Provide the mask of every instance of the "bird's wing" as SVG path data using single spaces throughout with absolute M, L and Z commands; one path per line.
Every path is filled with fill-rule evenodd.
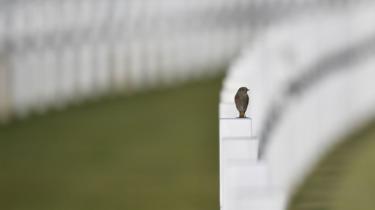
M 237 92 L 235 96 L 235 101 L 239 100 L 239 94 Z
M 240 96 L 238 93 L 236 94 L 234 100 L 235 98 L 235 103 L 237 110 L 241 110 L 240 103 Z

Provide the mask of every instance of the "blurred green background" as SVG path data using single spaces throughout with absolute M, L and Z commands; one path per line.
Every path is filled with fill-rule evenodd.
M 25 120 L 19 120 L 0 127 L 0 209 L 15 210 L 51 210 L 120 209 L 165 210 L 171 209 L 188 210 L 219 210 L 218 149 L 218 123 L 217 118 L 218 98 L 222 76 L 213 79 L 191 82 L 175 87 L 154 90 L 130 96 L 110 96 L 60 111 L 53 111 L 45 115 L 35 115 Z M 372 210 L 375 205 L 375 121 L 365 128 L 350 136 L 324 157 L 295 193 L 287 209 L 293 210 Z
M 352 135 L 348 137 L 340 144 L 333 148 L 331 152 L 324 157 L 317 166 L 307 178 L 294 195 L 288 209 L 293 210 L 374 210 L 375 206 L 375 121 L 364 128 Z
M 13 210 L 71 210 L 98 209 L 181 210 L 219 210 L 218 151 L 218 96 L 222 77 L 212 79 L 192 82 L 176 87 L 155 90 L 131 96 L 117 96 L 107 97 L 99 101 L 86 103 L 63 111 L 54 111 L 45 115 L 36 116 L 14 122 L 0 128 L 0 209 Z

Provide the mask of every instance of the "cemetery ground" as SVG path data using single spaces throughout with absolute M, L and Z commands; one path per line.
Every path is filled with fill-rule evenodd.
M 348 137 L 345 141 L 334 148 L 324 157 L 296 192 L 288 209 L 293 210 L 373 210 L 375 206 L 375 121 L 374 121 L 361 130 Z
M 175 87 L 154 90 L 129 96 L 113 96 L 71 107 L 61 111 L 53 111 L 44 115 L 36 115 L 24 120 L 18 120 L 0 128 L 0 209 L 15 210 L 80 210 L 111 209 L 166 210 L 170 209 L 187 210 L 219 210 L 218 153 L 218 98 L 222 77 L 192 82 Z
M 36 115 L 24 120 L 18 120 L 7 125 L 0 126 L 0 209 L 15 210 L 38 210 L 65 209 L 74 210 L 117 209 L 164 210 L 168 209 L 191 210 L 200 210 L 219 209 L 218 153 L 218 125 L 217 120 L 218 98 L 222 76 L 214 79 L 191 82 L 175 87 L 154 90 L 129 96 L 112 96 L 74 106 L 62 111 L 53 111 L 44 115 Z M 375 122 L 354 134 L 324 157 L 295 194 L 288 208 L 292 210 L 372 210 L 375 205 L 375 135 Z

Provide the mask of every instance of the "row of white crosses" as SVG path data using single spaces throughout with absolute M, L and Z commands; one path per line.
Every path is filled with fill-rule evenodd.
M 355 6 L 332 12 L 315 12 L 301 17 L 297 20 L 289 20 L 271 27 L 258 36 L 251 45 L 230 68 L 223 84 L 220 101 L 220 201 L 222 210 L 277 210 L 286 209 L 291 195 L 295 192 L 296 188 L 324 154 L 341 139 L 375 117 L 375 70 L 375 26 L 371 23 L 375 18 L 375 3 L 364 2 Z M 239 119 L 233 97 L 240 86 L 249 87 L 250 102 L 246 119 Z
M 302 6 L 321 5 L 318 0 L 235 0 L 231 1 L 219 0 L 188 1 L 178 0 L 162 0 L 158 1 L 140 0 L 28 0 L 0 2 L 0 72 L 0 121 L 9 111 L 23 117 L 33 110 L 43 112 L 50 107 L 62 107 L 74 101 L 80 101 L 114 90 L 131 92 L 164 84 L 173 84 L 187 79 L 200 78 L 217 73 L 237 53 L 239 48 L 261 27 L 273 21 L 278 21 L 279 16 L 267 15 L 276 12 L 289 14 L 288 10 L 298 10 Z M 332 0 L 326 2 L 341 2 L 343 0 Z
M 235 25 L 225 25 L 217 21 L 221 14 L 235 14 L 238 6 L 249 4 L 245 1 L 231 1 L 209 0 L 192 2 L 163 0 L 158 2 L 141 0 L 102 0 L 56 1 L 36 0 L 2 3 L 0 10 L 0 54 L 2 58 L 0 62 L 0 89 L 0 118 L 9 107 L 19 116 L 27 115 L 31 110 L 43 112 L 50 107 L 62 107 L 69 103 L 100 95 L 105 92 L 117 90 L 131 92 L 161 85 L 174 84 L 188 79 L 205 77 L 218 72 L 238 50 L 241 45 L 249 36 L 251 27 L 245 19 L 239 24 L 229 19 Z M 232 4 L 238 5 L 233 9 Z

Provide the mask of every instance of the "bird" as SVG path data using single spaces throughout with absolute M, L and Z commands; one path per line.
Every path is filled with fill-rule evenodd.
M 245 118 L 245 113 L 247 109 L 249 101 L 249 97 L 247 93 L 250 90 L 246 87 L 240 87 L 237 92 L 234 98 L 236 107 L 239 112 L 239 118 Z

